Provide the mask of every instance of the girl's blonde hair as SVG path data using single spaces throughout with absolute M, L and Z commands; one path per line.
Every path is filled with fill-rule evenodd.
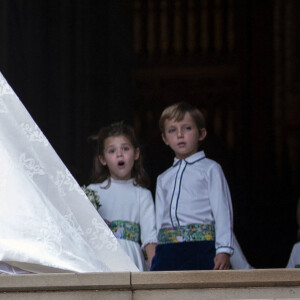
M 186 113 L 189 113 L 193 119 L 198 129 L 199 133 L 201 133 L 201 129 L 205 128 L 205 119 L 203 115 L 200 110 L 196 107 L 188 103 L 183 102 L 179 102 L 165 108 L 162 113 L 159 121 L 159 125 L 160 129 L 163 134 L 165 133 L 165 121 L 168 120 L 174 120 L 178 122 L 179 121 L 183 120 L 184 117 Z
M 107 126 L 100 129 L 97 136 L 97 148 L 94 157 L 93 167 L 91 179 L 91 183 L 101 183 L 108 179 L 108 184 L 106 187 L 107 189 L 110 185 L 110 173 L 108 167 L 101 164 L 99 160 L 99 155 L 104 156 L 104 144 L 106 139 L 110 137 L 124 136 L 128 139 L 135 149 L 140 148 L 133 129 L 132 127 L 122 122 L 118 122 Z M 149 185 L 149 178 L 143 166 L 142 159 L 142 155 L 140 152 L 139 159 L 135 160 L 131 175 L 134 180 L 134 184 L 147 188 Z

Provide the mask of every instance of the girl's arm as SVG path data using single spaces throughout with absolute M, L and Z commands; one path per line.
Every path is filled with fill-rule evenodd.
M 149 268 L 151 268 L 152 260 L 155 254 L 155 248 L 157 244 L 155 243 L 149 243 L 151 244 L 147 244 L 145 247 L 145 250 L 147 254 L 149 264 Z
M 157 235 L 155 223 L 155 216 L 154 203 L 151 192 L 148 190 L 142 189 L 144 190 L 140 190 L 140 215 L 141 237 L 142 247 L 145 251 L 147 255 L 149 263 L 149 266 L 151 266 L 153 256 L 155 255 L 155 249 L 157 242 Z

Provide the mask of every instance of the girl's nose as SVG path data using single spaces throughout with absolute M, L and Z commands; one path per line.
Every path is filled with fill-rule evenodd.
M 117 157 L 119 157 L 123 155 L 123 153 L 121 149 L 118 149 L 116 153 L 117 155 Z

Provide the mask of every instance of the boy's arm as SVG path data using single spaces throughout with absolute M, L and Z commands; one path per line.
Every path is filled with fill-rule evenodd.
M 231 255 L 233 252 L 233 216 L 231 198 L 229 188 L 225 177 L 221 167 L 219 164 L 214 164 L 210 169 L 208 174 L 209 176 L 209 197 L 215 222 L 216 238 L 216 254 L 226 254 Z M 222 258 L 222 262 L 226 264 Z

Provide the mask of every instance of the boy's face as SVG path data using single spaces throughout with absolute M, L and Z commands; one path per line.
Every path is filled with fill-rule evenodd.
M 165 130 L 162 136 L 164 142 L 175 152 L 175 156 L 179 159 L 184 159 L 190 156 L 198 151 L 198 143 L 204 139 L 206 135 L 206 131 L 204 127 L 200 133 L 193 119 L 190 114 L 191 113 L 186 113 L 181 121 L 177 121 L 168 119 L 165 120 Z

